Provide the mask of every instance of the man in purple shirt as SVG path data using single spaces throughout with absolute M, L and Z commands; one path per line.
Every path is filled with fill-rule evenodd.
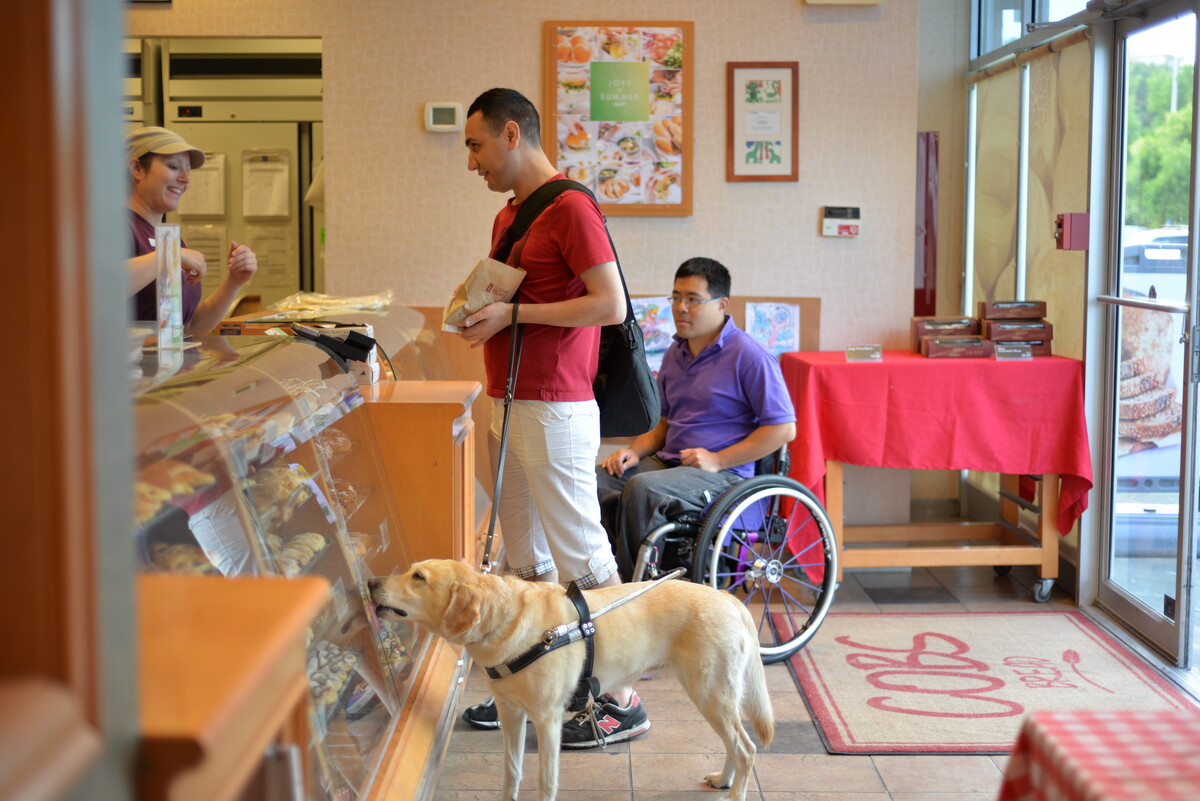
M 665 355 L 658 376 L 663 411 L 656 427 L 605 458 L 598 469 L 598 486 L 603 522 L 613 542 L 622 579 L 629 581 L 643 536 L 683 512 L 703 509 L 706 490 L 714 494 L 754 474 L 754 462 L 780 448 L 795 437 L 795 413 L 776 358 L 738 327 L 728 314 L 731 282 L 728 270 L 714 259 L 698 257 L 685 261 L 676 272 L 671 302 L 677 334 Z

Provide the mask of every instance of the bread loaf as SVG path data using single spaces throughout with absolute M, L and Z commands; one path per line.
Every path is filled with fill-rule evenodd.
M 1180 430 L 1182 425 L 1182 405 L 1172 400 L 1168 408 L 1153 415 L 1135 420 L 1121 420 L 1118 424 L 1118 432 L 1120 436 L 1142 441 L 1163 437 Z
M 1119 397 L 1123 399 L 1141 395 L 1163 385 L 1167 378 L 1168 372 L 1148 372 L 1130 376 L 1121 380 L 1119 384 Z
M 1167 408 L 1174 402 L 1176 391 L 1173 387 L 1160 386 L 1150 390 L 1128 398 L 1121 399 L 1119 405 L 1119 419 L 1124 420 L 1135 420 L 1153 415 Z

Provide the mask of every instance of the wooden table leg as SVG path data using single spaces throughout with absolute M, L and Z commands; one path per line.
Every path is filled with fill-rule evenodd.
M 838 461 L 826 460 L 825 464 L 826 470 L 824 478 L 825 500 L 825 509 L 833 527 L 838 550 L 838 571 L 837 580 L 840 584 L 843 578 L 844 562 L 842 557 L 845 549 L 845 543 L 843 534 L 844 516 L 844 464 Z
M 1040 504 L 1041 510 L 1038 527 L 1038 533 L 1042 551 L 1041 578 L 1049 579 L 1058 578 L 1059 539 L 1061 535 L 1057 526 L 1059 502 L 1060 475 L 1047 473 L 1042 475 Z

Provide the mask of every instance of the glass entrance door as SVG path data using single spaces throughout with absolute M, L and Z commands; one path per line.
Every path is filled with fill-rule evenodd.
M 1108 407 L 1108 510 L 1099 602 L 1152 645 L 1183 667 L 1189 663 L 1189 608 L 1194 517 L 1191 417 L 1193 368 L 1189 358 L 1190 305 L 1196 261 L 1191 244 L 1194 225 L 1192 146 L 1196 16 L 1190 11 L 1180 10 L 1119 28 L 1118 49 L 1121 136 L 1113 139 L 1120 143 L 1120 258 L 1110 295 L 1100 298 L 1109 305 L 1111 402 Z

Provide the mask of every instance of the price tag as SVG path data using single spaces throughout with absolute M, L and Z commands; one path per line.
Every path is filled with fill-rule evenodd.
M 1028 343 L 1011 342 L 1007 343 L 996 342 L 994 345 L 994 355 L 996 360 L 1032 360 L 1032 346 Z
M 875 345 L 861 345 L 845 346 L 846 362 L 882 362 L 882 350 L 881 345 Z
M 349 610 L 349 603 L 345 587 L 340 577 L 333 585 L 331 591 L 332 601 L 336 620 L 340 620 L 345 619 Z

